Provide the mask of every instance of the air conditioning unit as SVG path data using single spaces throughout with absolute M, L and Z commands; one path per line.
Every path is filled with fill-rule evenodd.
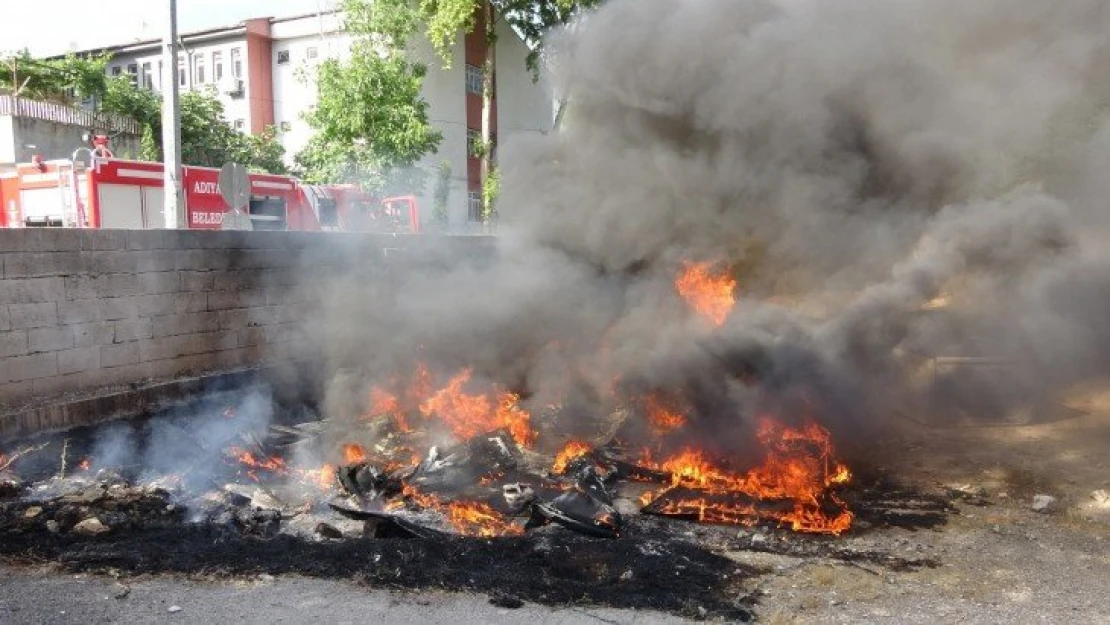
M 224 92 L 228 95 L 234 97 L 242 96 L 245 90 L 244 81 L 240 79 L 230 79 L 224 86 Z

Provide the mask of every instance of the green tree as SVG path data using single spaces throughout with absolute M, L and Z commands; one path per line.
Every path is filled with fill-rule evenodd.
M 413 167 L 420 158 L 438 147 L 443 135 L 430 126 L 427 115 L 428 104 L 420 94 L 426 67 L 408 60 L 404 48 L 417 27 L 416 15 L 403 0 L 344 0 L 345 29 L 353 38 L 348 59 L 327 59 L 318 67 L 316 77 L 318 96 L 315 108 L 304 117 L 314 132 L 307 146 L 296 158 L 302 176 L 308 181 L 319 183 L 331 182 L 354 183 L 374 191 L 381 190 L 395 171 Z
M 483 191 L 483 215 L 492 217 L 494 213 L 491 203 L 496 196 L 496 180 L 490 185 L 486 183 L 494 173 L 492 135 L 492 108 L 496 70 L 496 50 L 498 25 L 503 20 L 524 38 L 530 49 L 526 59 L 526 65 L 537 79 L 543 52 L 544 36 L 550 28 L 568 23 L 580 12 L 597 6 L 604 0 L 419 0 L 417 10 L 420 18 L 426 22 L 426 35 L 446 67 L 450 67 L 452 51 L 459 33 L 470 34 L 479 28 L 487 44 L 483 65 L 481 143 L 477 151 L 480 159 L 480 184 Z M 389 0 L 400 3 L 405 0 Z

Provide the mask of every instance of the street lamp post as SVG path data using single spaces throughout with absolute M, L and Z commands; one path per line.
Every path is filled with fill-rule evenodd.
M 162 99 L 162 140 L 164 167 L 164 215 L 166 228 L 186 228 L 187 224 L 182 205 L 180 127 L 178 75 L 178 40 L 176 6 L 176 0 L 166 0 L 163 56 Z

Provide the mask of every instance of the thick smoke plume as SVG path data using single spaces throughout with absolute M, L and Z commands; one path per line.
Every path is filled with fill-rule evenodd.
M 562 130 L 504 146 L 498 261 L 490 267 L 463 267 L 444 275 L 413 276 L 397 291 L 397 316 L 357 331 L 371 346 L 366 356 L 381 371 L 404 369 L 419 357 L 443 368 L 471 365 L 482 375 L 534 397 L 557 396 L 588 414 L 616 379 L 625 388 L 679 390 L 696 403 L 693 430 L 722 446 L 741 445 L 750 415 L 768 409 L 785 418 L 815 416 L 842 432 L 880 423 L 896 412 L 963 410 L 980 415 L 1051 397 L 1110 372 L 1110 249 L 1105 240 L 1110 192 L 1110 5 L 1100 0 L 1048 3 L 1025 0 L 792 0 L 779 2 L 699 0 L 613 0 L 557 37 L 551 48 L 556 83 L 571 105 Z M 740 300 L 723 327 L 709 329 L 676 298 L 673 282 L 684 260 L 722 262 L 735 270 Z M 1008 362 L 1004 377 L 962 371 L 937 378 L 938 393 L 926 393 L 917 374 L 933 355 L 990 356 Z

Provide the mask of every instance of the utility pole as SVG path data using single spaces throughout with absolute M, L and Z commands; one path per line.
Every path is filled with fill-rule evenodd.
M 178 76 L 178 38 L 176 0 L 166 0 L 163 58 L 162 97 L 162 140 L 164 167 L 164 209 L 165 227 L 170 229 L 187 228 L 186 217 L 182 208 L 180 124 Z

